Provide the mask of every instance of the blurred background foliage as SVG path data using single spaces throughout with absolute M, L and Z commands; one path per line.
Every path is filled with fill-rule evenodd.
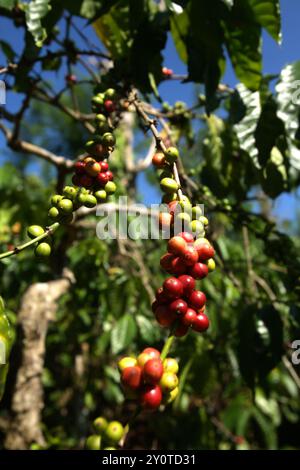
M 148 0 L 126 1 L 30 1 L 34 13 L 34 4 L 42 3 L 46 9 L 38 25 L 31 26 L 34 16 L 29 8 L 26 12 L 26 25 L 22 24 L 24 4 L 0 0 L 0 13 L 28 30 L 20 52 L 14 51 L 12 45 L 1 43 L 8 61 L 48 54 L 48 59 L 31 66 L 25 60 L 8 80 L 12 93 L 25 94 L 29 81 L 24 79 L 51 69 L 60 77 L 69 63 L 83 82 L 75 86 L 78 109 L 87 114 L 94 83 L 82 70 L 76 71 L 76 60 L 70 43 L 51 44 L 64 19 L 70 14 L 92 21 L 103 44 L 111 55 L 114 67 L 104 74 L 108 83 L 123 82 L 136 86 L 148 100 L 169 118 L 172 136 L 180 147 L 185 173 L 182 186 L 193 195 L 193 203 L 203 203 L 211 221 L 210 236 L 217 250 L 217 270 L 202 283 L 207 297 L 211 328 L 203 337 L 192 333 L 177 341 L 172 354 L 180 360 L 181 378 L 179 398 L 164 413 L 144 414 L 136 421 L 126 443 L 129 448 L 190 449 L 299 449 L 300 381 L 297 369 L 291 362 L 291 343 L 300 336 L 299 278 L 300 274 L 299 230 L 290 224 L 283 231 L 271 210 L 271 202 L 284 192 L 293 193 L 299 186 L 299 105 L 292 100 L 295 80 L 300 78 L 300 62 L 288 65 L 275 77 L 262 77 L 260 40 L 262 27 L 276 40 L 280 39 L 279 3 L 275 0 L 254 1 L 196 0 L 155 2 Z M 161 348 L 165 334 L 155 322 L 150 308 L 151 291 L 161 285 L 164 275 L 159 266 L 159 258 L 165 251 L 165 240 L 135 240 L 121 249 L 117 240 L 102 241 L 96 238 L 95 227 L 99 219 L 89 214 L 81 224 L 61 229 L 54 237 L 54 249 L 49 263 L 36 260 L 30 250 L 0 263 L 1 294 L 5 299 L 8 317 L 18 333 L 17 315 L 21 297 L 29 285 L 57 278 L 65 265 L 73 272 L 77 282 L 60 300 L 56 320 L 49 327 L 43 378 L 45 405 L 43 412 L 43 429 L 49 449 L 82 448 L 94 418 L 100 415 L 125 421 L 132 411 L 132 404 L 125 404 L 116 367 L 117 358 L 123 354 L 136 353 L 147 345 Z M 0 171 L 0 243 L 2 252 L 24 240 L 26 226 L 35 223 L 46 224 L 50 196 L 57 188 L 57 173 L 50 163 L 8 149 Z M 81 153 L 88 134 L 81 124 L 57 108 L 33 98 L 23 122 L 20 136 L 54 152 L 73 159 Z M 181 59 L 187 64 L 187 79 L 195 83 L 194 106 L 190 107 L 181 102 L 165 104 L 159 93 L 163 62 L 162 54 L 169 30 Z M 110 162 L 121 194 L 130 194 L 136 201 L 148 199 L 135 178 L 128 179 L 124 158 L 128 146 L 122 127 L 117 131 L 117 147 Z M 5 395 L 1 403 L 0 417 L 8 418 L 16 373 L 20 362 L 21 342 L 17 333 L 13 350 Z M 135 120 L 132 127 L 134 138 L 133 154 L 136 160 L 148 150 L 150 140 Z M 219 85 L 225 66 L 225 56 L 230 60 L 240 83 L 235 90 Z M 159 196 L 157 178 L 149 167 L 142 178 L 147 187 L 155 187 Z M 66 51 L 66 56 L 54 61 L 50 54 L 58 49 Z M 54 90 L 57 84 L 46 77 L 41 86 Z M 65 105 L 72 106 L 72 94 L 62 97 Z M 79 358 L 84 365 L 80 375 L 77 365 Z

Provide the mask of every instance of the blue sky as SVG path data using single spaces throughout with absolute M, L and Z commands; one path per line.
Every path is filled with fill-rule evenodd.
M 265 33 L 263 35 L 263 71 L 267 74 L 277 74 L 286 64 L 300 59 L 299 43 L 300 43 L 299 25 L 300 11 L 300 0 L 281 0 L 282 22 L 282 44 L 278 45 L 274 40 Z M 194 87 L 190 84 L 183 85 L 175 81 L 169 81 L 164 83 L 160 87 L 160 93 L 164 100 L 173 103 L 178 100 L 184 99 L 189 105 L 193 102 Z M 294 219 L 295 215 L 297 199 L 288 195 L 283 195 L 276 201 L 274 209 L 278 215 L 284 214 L 284 218 Z M 16 29 L 11 26 L 10 22 L 1 19 L 0 39 L 3 39 L 12 44 L 13 47 L 18 49 L 22 47 L 22 37 Z M 186 67 L 178 57 L 172 41 L 169 38 L 165 54 L 165 65 L 172 69 L 177 73 L 186 73 Z M 229 63 L 228 63 L 225 75 L 222 81 L 233 87 L 237 82 L 236 78 Z M 147 203 L 157 202 L 158 196 L 157 192 L 148 187 L 143 192 L 148 196 L 144 198 Z M 19 104 L 19 100 L 12 96 L 8 96 L 7 103 L 8 108 L 15 109 Z M 97 43 L 98 39 L 91 27 L 88 27 L 87 31 L 91 40 Z M 2 134 L 0 134 L 0 162 L 4 160 L 1 157 L 5 143 Z M 63 77 L 58 77 L 54 74 L 50 73 L 49 78 L 57 80 L 58 84 L 62 83 Z M 140 177 L 140 188 L 145 187 L 144 177 Z M 78 25 L 83 29 L 84 23 L 78 19 Z M 0 51 L 0 68 L 4 61 Z M 80 43 L 80 38 L 76 38 Z

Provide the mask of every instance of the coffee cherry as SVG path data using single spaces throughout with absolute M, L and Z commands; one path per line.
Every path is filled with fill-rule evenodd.
M 93 102 L 91 103 L 97 106 L 97 107 L 103 105 L 104 99 L 104 94 L 102 93 L 98 93 L 97 95 L 93 97 L 91 101 Z
M 152 164 L 157 168 L 163 168 L 165 164 L 165 155 L 161 152 L 157 152 L 153 155 L 152 160 Z
M 165 230 L 169 229 L 173 221 L 173 215 L 166 212 L 161 212 L 159 215 L 159 227 L 164 230 Z
M 166 67 L 163 67 L 162 69 L 162 73 L 166 79 L 167 78 L 168 78 L 172 76 L 173 74 L 173 70 Z
M 108 180 L 108 181 L 112 181 L 114 177 L 112 172 L 109 170 L 107 170 L 107 171 L 103 173 L 107 176 Z
M 187 244 L 185 240 L 181 237 L 177 236 L 173 236 L 168 242 L 167 248 L 169 252 L 175 255 L 180 255 L 184 253 L 187 248 Z
M 163 365 L 161 360 L 157 358 L 153 358 L 155 359 L 151 359 L 146 362 L 143 368 L 143 377 L 146 382 L 154 384 L 159 382 L 163 374 L 164 368 L 163 370 Z
M 186 267 L 186 266 L 182 259 L 178 257 L 176 257 L 172 262 L 171 264 L 171 268 L 170 273 L 176 275 L 181 275 L 185 273 L 187 268 Z
M 188 307 L 187 303 L 183 300 L 181 299 L 177 299 L 170 303 L 169 308 L 169 309 L 172 314 L 182 316 L 186 314 Z
M 173 358 L 166 358 L 163 362 L 164 372 L 169 372 L 175 374 L 177 374 L 179 370 L 179 368 L 177 360 Z
M 40 226 L 36 225 L 32 225 L 27 228 L 27 233 L 30 238 L 33 239 L 44 234 L 45 233 L 44 229 Z
M 208 274 L 208 266 L 202 263 L 197 262 L 192 266 L 190 267 L 188 271 L 189 275 L 190 275 L 196 279 L 201 279 L 205 278 Z
M 189 275 L 182 275 L 178 277 L 178 280 L 182 283 L 184 291 L 184 295 L 188 296 L 194 289 L 195 287 L 195 282 L 194 278 Z
M 174 298 L 175 299 L 181 297 L 183 293 L 183 286 L 181 282 L 176 278 L 174 277 L 170 277 L 165 280 L 163 284 L 163 288 L 164 290 L 170 298 Z
M 175 400 L 178 395 L 179 391 L 179 387 L 176 387 L 171 391 L 167 393 L 164 397 L 164 402 L 165 404 L 169 404 Z
M 176 200 L 174 200 L 168 203 L 169 212 L 174 215 L 174 214 L 180 210 L 181 210 L 179 204 L 180 203 Z
M 95 430 L 98 434 L 102 434 L 106 429 L 108 425 L 108 424 L 107 420 L 103 417 L 99 417 L 95 419 L 93 423 L 93 426 Z
M 135 358 L 131 357 L 123 357 L 118 363 L 118 367 L 121 373 L 125 368 L 132 367 L 137 365 L 137 361 Z
M 166 159 L 166 161 L 170 164 L 174 163 L 178 158 L 179 157 L 179 153 L 177 148 L 175 147 L 169 147 L 166 151 L 165 155 Z
M 213 258 L 211 258 L 207 261 L 207 265 L 208 269 L 210 272 L 215 270 L 216 264 Z
M 157 350 L 153 348 L 147 348 L 138 355 L 137 359 L 138 365 L 143 368 L 147 361 L 148 361 L 151 359 L 156 359 L 160 357 L 160 352 Z
M 81 177 L 80 175 L 79 186 L 83 186 L 85 188 L 90 188 L 93 184 L 93 178 L 87 175 L 82 175 Z
M 113 99 L 116 95 L 116 90 L 113 88 L 108 88 L 105 92 L 104 94 L 106 99 Z
M 205 227 L 209 225 L 209 221 L 206 217 L 202 216 L 201 217 L 200 215 L 199 220 L 204 226 Z
M 85 166 L 89 163 L 94 163 L 96 162 L 94 158 L 90 156 L 86 156 L 83 161 L 83 162 L 85 165 Z
M 189 266 L 193 266 L 198 260 L 198 254 L 197 250 L 193 247 L 191 246 L 187 246 L 187 247 L 183 253 L 181 254 L 181 258 L 186 265 Z
M 145 353 L 149 355 L 152 359 L 156 358 L 160 358 L 160 351 L 155 348 L 151 347 L 149 347 L 145 348 L 142 352 L 143 353 Z
M 100 450 L 101 442 L 101 436 L 99 435 L 90 435 L 86 440 L 86 441 L 85 445 L 88 450 Z
M 109 166 L 107 162 L 99 162 L 101 170 L 101 172 L 105 172 L 108 171 L 109 167 Z
M 95 177 L 100 172 L 101 168 L 99 163 L 97 162 L 88 162 L 85 167 L 85 169 L 88 175 L 92 177 Z
M 194 324 L 196 320 L 197 317 L 197 313 L 194 309 L 188 308 L 185 314 L 182 319 L 182 323 L 186 326 L 188 326 L 188 327 Z
M 198 220 L 192 220 L 190 223 L 190 228 L 193 233 L 199 236 L 203 236 L 205 233 L 204 227 L 202 223 Z
M 192 208 L 192 218 L 195 220 L 202 216 L 202 210 L 200 206 L 195 206 L 193 207 Z
M 178 378 L 176 374 L 175 373 L 165 372 L 164 372 L 161 378 L 160 383 L 162 390 L 167 392 L 171 391 L 178 386 Z
M 170 203 L 172 201 L 177 200 L 177 193 L 171 193 L 169 194 L 164 194 L 162 198 L 162 202 L 166 204 Z
M 113 194 L 114 194 L 117 188 L 115 183 L 112 181 L 108 181 L 104 187 L 104 189 L 108 195 Z
M 73 210 L 73 204 L 71 200 L 66 198 L 67 199 L 63 199 L 58 203 L 58 207 L 59 209 L 62 213 L 67 214 L 71 213 Z
M 140 386 L 142 382 L 142 371 L 141 367 L 137 366 L 134 366 L 126 368 L 122 371 L 121 378 L 122 384 L 126 387 L 128 387 L 134 390 L 138 389 Z
M 51 253 L 51 247 L 48 243 L 44 242 L 40 242 L 35 249 L 35 255 L 39 257 L 48 257 Z
M 209 326 L 209 320 L 207 316 L 203 313 L 199 313 L 197 316 L 197 317 L 192 326 L 192 329 L 198 332 L 203 332 L 207 330 Z
M 96 197 L 90 194 L 86 194 L 88 195 L 83 195 L 84 197 L 83 201 L 83 205 L 86 207 L 91 208 L 95 207 L 97 205 L 97 201 Z
M 168 194 L 177 192 L 179 188 L 179 187 L 176 181 L 170 178 L 163 178 L 160 182 L 160 184 L 162 191 L 168 193 Z
M 170 300 L 170 299 L 167 294 L 164 290 L 163 287 L 159 287 L 161 288 L 158 288 L 155 295 L 157 300 L 159 304 L 166 303 Z
M 171 265 L 172 261 L 176 258 L 170 253 L 168 253 L 164 255 L 160 258 L 160 265 L 164 270 L 169 271 L 170 267 L 171 269 Z
M 107 197 L 107 194 L 105 190 L 103 189 L 101 190 L 99 190 L 94 193 L 94 195 L 96 198 L 98 202 L 102 202 L 106 201 Z
M 104 106 L 105 110 L 109 113 L 111 113 L 115 111 L 115 105 L 113 101 L 111 100 L 105 100 L 104 102 Z
M 147 409 L 157 409 L 160 405 L 162 401 L 162 392 L 160 386 L 156 385 L 146 385 L 142 390 L 140 396 L 140 401 L 142 406 Z
M 192 234 L 189 232 L 180 232 L 178 235 L 178 236 L 183 238 L 187 243 L 192 243 L 194 242 L 194 238 Z
M 107 117 L 103 114 L 99 113 L 97 114 L 96 115 L 95 119 L 98 125 L 98 123 L 100 123 L 105 124 L 103 123 L 107 123 Z
M 81 175 L 85 173 L 85 166 L 86 164 L 82 161 L 77 161 L 74 166 L 75 167 L 75 171 L 76 175 Z
M 174 333 L 175 336 L 178 337 L 182 337 L 186 335 L 188 331 L 189 327 L 185 325 L 182 322 L 177 328 Z
M 170 327 L 176 319 L 175 315 L 171 313 L 170 312 L 168 308 L 164 305 L 159 305 L 161 306 L 158 306 L 154 313 L 155 313 L 155 317 L 157 321 L 161 326 L 166 327 Z
M 163 178 L 169 178 L 174 179 L 174 175 L 172 171 L 168 169 L 165 169 L 159 173 L 159 178 L 160 182 Z M 173 201 L 168 201 L 171 202 Z
M 55 207 L 51 207 L 48 212 L 48 216 L 53 220 L 57 219 L 59 216 L 59 210 Z
M 102 172 L 98 173 L 98 174 L 96 178 L 98 183 L 103 187 L 106 185 L 109 180 L 109 175 L 107 175 L 107 172 Z
M 50 202 L 51 200 L 51 205 L 56 206 L 57 206 L 57 205 L 63 197 L 62 195 L 54 195 L 53 197 L 52 195 Z
M 74 199 L 77 193 L 77 189 L 72 186 L 65 186 L 63 189 L 63 193 L 64 195 L 72 200 Z
M 210 245 L 206 243 L 197 243 L 195 242 L 194 246 L 196 250 L 198 253 L 199 261 L 205 261 L 213 257 L 215 253 L 214 248 Z
M 201 308 L 205 305 L 206 301 L 206 297 L 204 293 L 200 291 L 196 290 L 194 290 L 190 295 L 188 299 L 189 305 L 190 303 L 191 307 L 195 308 L 196 310 Z
M 108 442 L 115 443 L 115 444 L 119 442 L 123 436 L 124 434 L 124 429 L 121 423 L 117 421 L 113 421 L 108 424 L 108 425 L 105 431 L 105 438 Z
M 103 134 L 101 141 L 102 145 L 104 145 L 106 147 L 113 147 L 115 144 L 115 138 L 113 134 L 109 132 L 105 132 L 107 133 Z

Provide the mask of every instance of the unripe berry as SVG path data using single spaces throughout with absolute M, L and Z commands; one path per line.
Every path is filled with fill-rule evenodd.
M 177 192 L 179 188 L 179 186 L 176 181 L 170 178 L 163 178 L 160 182 L 160 186 L 163 192 L 170 194 L 171 193 Z
M 114 194 L 117 188 L 115 183 L 112 181 L 108 181 L 104 187 L 104 189 L 108 195 Z
M 103 417 L 99 417 L 95 419 L 93 423 L 93 426 L 95 430 L 98 434 L 102 434 L 106 429 L 108 425 L 108 424 L 107 420 Z
M 133 367 L 128 367 L 123 370 L 121 376 L 121 380 L 123 385 L 132 389 L 135 390 L 139 388 L 142 382 L 142 371 L 141 367 L 137 366 L 131 366 Z
M 165 230 L 169 229 L 173 222 L 173 215 L 166 212 L 161 212 L 159 215 L 159 227 L 164 230 Z
M 45 231 L 44 230 L 41 226 L 36 225 L 32 225 L 27 228 L 27 233 L 30 238 L 33 239 L 44 234 Z
M 97 205 L 97 201 L 96 197 L 90 194 L 86 194 L 88 195 L 84 195 L 84 199 L 83 204 L 85 207 L 92 208 L 96 206 Z
M 71 213 L 73 210 L 73 204 L 71 200 L 66 198 L 64 199 L 62 199 L 58 204 L 58 208 L 62 213 L 67 214 Z
M 103 134 L 101 141 L 102 145 L 104 145 L 106 147 L 113 147 L 115 144 L 115 138 L 113 134 L 109 132 L 105 132 L 107 133 Z
M 108 88 L 105 92 L 104 94 L 106 99 L 113 99 L 116 95 L 116 90 L 113 88 Z
M 48 216 L 53 220 L 57 219 L 59 215 L 59 210 L 55 207 L 51 207 L 48 212 Z
M 51 253 L 51 247 L 48 243 L 44 242 L 40 243 L 39 243 L 35 249 L 35 255 L 41 257 L 48 257 Z
M 165 155 L 166 157 L 166 161 L 171 164 L 175 162 L 178 159 L 179 155 L 178 149 L 175 147 L 169 147 L 166 151 Z
M 90 435 L 86 440 L 86 448 L 89 450 L 100 450 L 101 442 L 101 436 L 99 435 Z
M 105 431 L 105 439 L 109 442 L 117 444 L 122 438 L 124 434 L 124 429 L 121 423 L 117 421 L 113 421 L 108 424 L 108 425 Z
M 98 202 L 102 202 L 106 201 L 107 197 L 107 194 L 105 190 L 103 189 L 101 190 L 99 190 L 94 193 L 94 195 L 96 198 Z
M 210 272 L 215 270 L 216 264 L 213 258 L 211 258 L 207 261 L 207 265 L 209 272 Z
M 171 391 L 167 393 L 164 397 L 164 400 L 163 400 L 165 404 L 169 404 L 173 402 L 176 398 L 178 395 L 179 391 L 179 387 L 176 387 Z
M 190 223 L 190 228 L 192 232 L 198 236 L 204 236 L 205 232 L 203 224 L 198 220 L 192 220 Z
M 137 361 L 136 358 L 132 357 L 123 357 L 118 363 L 118 367 L 121 373 L 125 368 L 132 367 L 137 365 Z
M 147 409 L 157 409 L 160 405 L 162 401 L 162 392 L 160 386 L 156 385 L 146 385 L 143 389 L 140 395 L 140 401 L 142 406 Z
M 163 168 L 165 164 L 165 155 L 161 152 L 157 152 L 153 155 L 152 160 L 152 164 L 157 168 Z
M 201 216 L 200 215 L 199 220 L 205 227 L 208 226 L 209 222 L 209 221 L 205 216 Z
M 179 368 L 177 360 L 173 358 L 166 358 L 163 362 L 164 372 L 168 372 L 170 373 L 177 374 L 179 370 Z
M 57 205 L 63 197 L 62 195 L 55 195 L 51 197 L 51 205 L 56 206 L 57 206 Z
M 203 212 L 200 206 L 199 205 L 197 206 L 193 206 L 192 209 L 192 218 L 195 220 L 201 217 L 203 213 Z
M 176 374 L 175 373 L 165 372 L 162 376 L 160 382 L 161 389 L 168 392 L 171 391 L 178 386 L 178 378 Z

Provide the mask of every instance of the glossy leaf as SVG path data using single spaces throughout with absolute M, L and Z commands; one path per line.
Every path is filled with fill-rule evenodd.
M 129 346 L 131 342 L 135 337 L 137 329 L 135 321 L 132 315 L 128 314 L 124 314 L 118 321 L 114 327 L 111 336 L 111 348 L 113 354 L 117 354 L 122 351 L 128 346 Z
M 248 0 L 250 5 L 256 21 L 264 28 L 268 31 L 268 32 L 277 42 L 281 42 L 281 28 L 280 9 L 280 5 L 279 0 Z

